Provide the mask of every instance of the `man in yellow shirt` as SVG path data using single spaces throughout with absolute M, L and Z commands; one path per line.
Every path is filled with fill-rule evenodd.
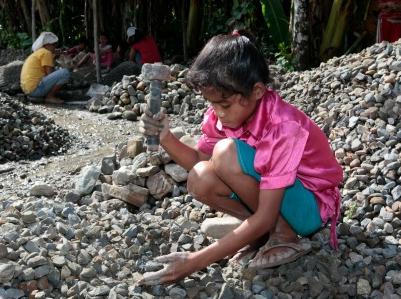
M 32 46 L 33 53 L 25 60 L 21 73 L 21 88 L 26 95 L 33 98 L 39 98 L 44 97 L 44 102 L 54 104 L 63 104 L 62 100 L 56 97 L 56 94 L 64 84 L 68 82 L 70 75 L 69 71 L 66 69 L 62 69 L 54 70 L 54 54 L 58 37 L 54 34 L 50 32 L 42 32 Z

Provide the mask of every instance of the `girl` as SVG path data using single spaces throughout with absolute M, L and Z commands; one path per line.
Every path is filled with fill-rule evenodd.
M 331 244 L 337 248 L 335 225 L 339 215 L 340 197 L 338 186 L 342 180 L 342 171 L 331 150 L 326 137 L 319 127 L 302 112 L 282 100 L 278 94 L 265 87 L 268 80 L 268 68 L 262 55 L 249 39 L 236 33 L 232 35 L 219 35 L 212 38 L 202 50 L 189 71 L 187 78 L 190 85 L 199 90 L 211 106 L 204 115 L 202 134 L 195 150 L 183 144 L 168 130 L 168 119 L 162 114 L 152 116 L 148 113 L 142 116 L 141 131 L 148 135 L 160 134 L 160 143 L 176 162 L 190 171 L 187 183 L 188 190 L 197 199 L 217 210 L 224 212 L 244 220 L 240 226 L 216 242 L 197 252 L 178 252 L 156 259 L 169 265 L 157 272 L 146 273 L 140 283 L 145 284 L 168 283 L 174 282 L 223 258 L 232 255 L 245 246 L 251 247 L 268 236 L 268 240 L 248 265 L 252 268 L 265 268 L 274 267 L 294 260 L 310 251 L 311 245 L 305 237 L 319 230 L 331 218 Z

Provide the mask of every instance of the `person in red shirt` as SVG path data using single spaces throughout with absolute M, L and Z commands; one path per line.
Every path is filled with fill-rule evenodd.
M 131 48 L 129 54 L 129 60 L 137 64 L 141 65 L 145 63 L 150 63 L 161 62 L 161 59 L 159 51 L 155 41 L 153 37 L 147 34 L 141 29 L 134 27 L 129 27 L 127 30 L 127 42 Z

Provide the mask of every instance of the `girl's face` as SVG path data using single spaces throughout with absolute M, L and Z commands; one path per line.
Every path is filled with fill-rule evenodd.
M 108 42 L 108 38 L 104 35 L 100 35 L 99 38 L 100 43 L 103 45 L 107 44 Z
M 221 92 L 212 87 L 201 89 L 202 94 L 206 100 L 210 103 L 216 115 L 222 124 L 224 126 L 230 128 L 236 128 L 240 126 L 246 122 L 253 114 L 256 108 L 257 102 L 260 98 L 260 93 L 255 90 L 252 93 L 248 98 L 240 94 L 225 95 Z

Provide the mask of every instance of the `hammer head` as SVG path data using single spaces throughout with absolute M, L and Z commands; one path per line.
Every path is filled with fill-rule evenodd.
M 168 81 L 170 78 L 170 68 L 166 65 L 164 65 L 160 63 L 148 64 L 150 63 L 145 63 L 142 67 L 141 71 L 142 75 L 145 80 L 151 80 Z

